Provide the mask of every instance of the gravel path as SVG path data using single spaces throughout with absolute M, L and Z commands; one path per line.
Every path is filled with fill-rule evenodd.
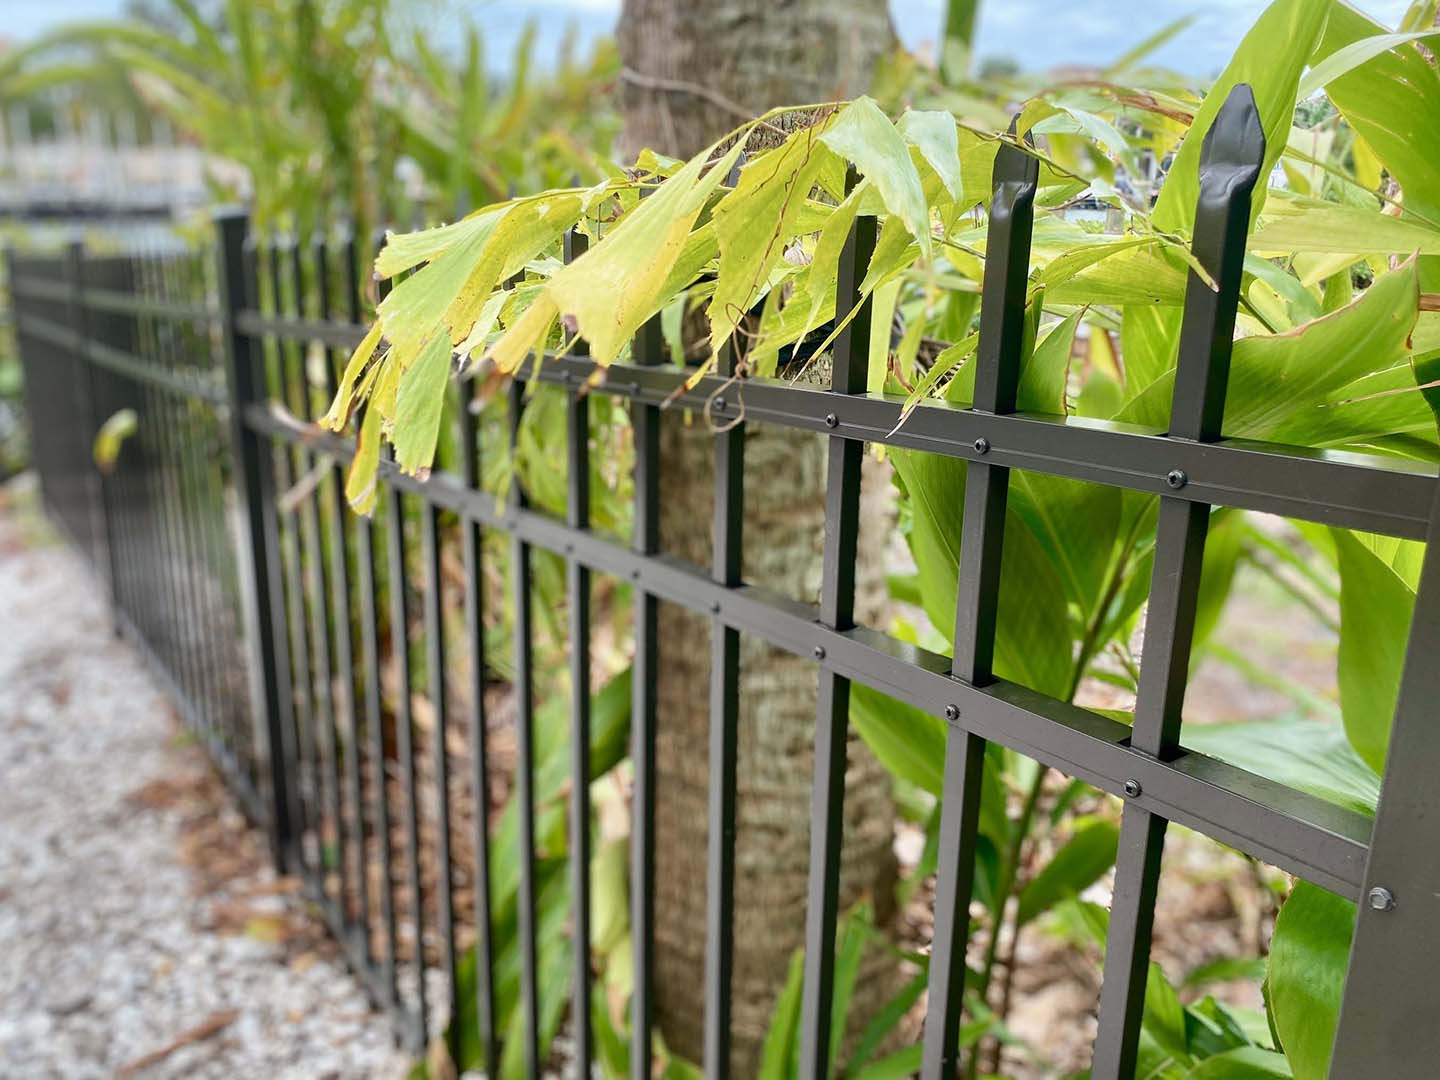
M 114 638 L 95 583 L 75 556 L 48 536 L 29 504 L 33 498 L 13 485 L 0 491 L 0 1075 L 31 1078 L 159 1077 L 218 1078 L 403 1077 L 407 1064 L 309 912 L 269 870 L 257 837 L 246 829 L 131 649 Z

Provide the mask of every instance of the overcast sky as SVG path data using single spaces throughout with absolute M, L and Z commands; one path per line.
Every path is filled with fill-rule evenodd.
M 1217 73 L 1242 35 L 1265 5 L 1265 0 L 1154 0 L 1122 2 L 1061 3 L 1056 0 L 989 0 L 982 8 L 978 53 L 983 56 L 1010 56 L 1030 70 L 1071 62 L 1099 63 L 1183 15 L 1196 14 L 1196 24 L 1156 56 L 1159 62 L 1200 77 Z M 435 11 L 433 37 L 440 43 L 454 35 L 453 20 L 440 14 L 443 9 L 468 11 L 486 27 L 491 64 L 502 64 L 528 16 L 540 19 L 543 39 L 558 39 L 566 22 L 572 20 L 584 39 L 610 32 L 621 0 L 421 0 Z M 21 41 L 67 20 L 113 16 L 123 9 L 123 0 L 1 0 L 0 34 Z M 899 34 L 911 47 L 934 41 L 940 20 L 941 0 L 891 0 Z M 1408 5 L 1408 0 L 1359 0 L 1355 5 L 1393 28 Z

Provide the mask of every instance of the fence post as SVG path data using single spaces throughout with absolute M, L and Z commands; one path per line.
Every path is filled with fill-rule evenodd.
M 77 434 L 82 441 L 81 461 L 91 458 L 90 443 L 98 433 L 102 418 L 98 415 L 94 383 L 94 371 L 89 359 L 87 321 L 84 297 L 84 241 L 75 237 L 66 244 L 63 266 L 68 294 L 67 304 L 69 319 L 75 342 L 71 357 L 78 369 L 72 383 L 76 396 L 78 419 L 82 428 Z M 92 460 L 84 470 L 84 485 L 89 523 L 89 557 L 95 568 L 105 579 L 112 615 L 117 611 L 109 523 L 101 475 Z M 100 547 L 104 543 L 103 558 Z
M 249 224 L 245 212 L 231 209 L 217 212 L 220 326 L 230 414 L 232 470 L 240 514 L 239 547 L 243 615 L 251 663 L 251 699 L 259 770 L 258 785 L 269 816 L 268 827 L 272 854 L 281 872 L 292 870 L 298 863 L 292 819 L 292 777 L 287 767 L 290 724 L 289 658 L 284 649 L 282 571 L 279 560 L 273 474 L 267 458 L 270 450 L 246 421 L 246 409 L 265 398 L 263 373 L 256 344 L 238 327 L 238 314 L 247 308 L 251 289 L 245 247 Z
M 1440 1047 L 1434 1000 L 1425 989 L 1440 956 L 1440 862 L 1435 859 L 1435 822 L 1440 819 L 1440 793 L 1434 781 L 1435 764 L 1440 754 L 1440 732 L 1434 721 L 1440 674 L 1434 658 L 1440 641 L 1440 499 L 1433 503 L 1383 778 L 1349 956 L 1347 975 L 1328 1076 L 1333 1080 L 1364 1076 L 1417 1077 L 1433 1075 Z

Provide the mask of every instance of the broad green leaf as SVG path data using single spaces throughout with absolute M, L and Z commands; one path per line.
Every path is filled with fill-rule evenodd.
M 1047 293 L 1049 304 L 1090 304 L 1123 307 L 1134 305 L 1148 307 L 1157 305 L 1179 307 L 1184 301 L 1189 267 L 1162 244 L 1122 245 L 1108 252 L 1105 257 L 1049 287 Z
M 873 910 L 867 901 L 862 901 L 844 917 L 838 930 L 835 952 L 831 1006 L 832 1010 L 829 1058 L 832 1066 L 840 1061 L 841 1045 L 847 1032 L 850 1007 L 866 945 L 875 932 Z
M 361 423 L 356 454 L 347 473 L 345 493 L 349 504 L 358 514 L 369 514 L 374 507 L 377 491 L 376 478 L 384 416 L 393 410 L 400 372 L 398 365 L 386 365 L 378 374 L 370 402 Z
M 926 163 L 933 169 L 945 188 L 956 201 L 964 195 L 957 128 L 954 116 L 947 112 L 907 110 L 895 126 L 904 140 L 918 150 Z
M 557 241 L 580 218 L 582 205 L 579 195 L 520 200 L 503 214 L 486 240 L 482 255 L 474 263 L 459 290 L 446 309 L 443 318 L 449 328 L 451 343 L 457 345 L 472 335 L 482 310 L 500 281 L 519 272 L 534 258 Z
M 1118 827 L 1107 821 L 1095 821 L 1081 827 L 1021 891 L 1016 919 L 1017 925 L 1024 925 L 1050 909 L 1062 900 L 1077 896 L 1101 877 L 1114 865 L 1119 839 Z
M 1361 39 L 1335 51 L 1313 67 L 1300 82 L 1297 92 L 1297 100 L 1304 100 L 1333 81 L 1351 72 L 1377 57 L 1406 44 L 1440 36 L 1440 30 L 1433 29 L 1399 34 L 1383 34 Z
M 1182 315 L 1180 309 L 1155 306 L 1132 305 L 1124 309 L 1121 333 L 1121 347 L 1126 401 L 1133 399 L 1175 365 Z
M 543 350 L 548 337 L 560 313 L 553 298 L 548 291 L 540 291 L 516 321 L 510 325 L 490 349 L 489 357 L 500 373 L 513 374 L 534 353 Z
M 1017 411 L 1057 415 L 1066 415 L 1065 399 L 1075 335 L 1085 311 L 1078 310 L 1054 325 L 1024 361 L 1017 390 Z
M 946 723 L 939 718 L 891 698 L 864 684 L 854 683 L 851 687 L 851 722 L 858 733 L 888 772 L 906 780 L 937 796 L 942 793 L 946 735 Z
M 383 323 L 385 339 L 391 344 L 390 363 L 397 363 L 402 371 L 412 363 L 421 349 L 442 325 L 446 311 L 461 291 L 475 263 L 480 259 L 500 217 L 483 216 L 475 220 L 484 223 L 484 227 L 470 229 L 459 236 L 457 240 L 393 289 L 378 306 L 379 321 Z
M 1338 554 L 1341 578 L 1339 666 L 1338 671 L 1342 713 L 1347 736 L 1361 758 L 1377 773 L 1382 773 L 1415 603 L 1415 591 L 1400 575 L 1353 533 L 1335 528 L 1332 532 Z
M 900 991 L 879 1010 L 858 1038 L 849 1060 L 845 1066 L 844 1075 L 852 1076 L 888 1041 L 915 1004 L 926 991 L 928 983 L 928 970 L 922 970 L 902 986 Z
M 1411 366 L 1415 382 L 1426 402 L 1440 424 L 1440 351 L 1411 356 Z
M 792 1075 L 804 977 L 804 950 L 796 950 L 792 955 L 786 980 L 780 992 L 762 1048 L 758 1076 L 764 1080 L 784 1080 Z
M 1373 210 L 1273 192 L 1250 243 L 1252 250 L 1278 255 L 1307 252 L 1367 255 L 1375 253 L 1409 255 L 1417 252 L 1427 255 L 1440 254 L 1440 229 L 1412 219 L 1403 219 L 1380 213 L 1378 203 Z
M 1100 244 L 1086 244 L 1072 249 L 1049 261 L 1032 279 L 1033 285 L 1052 286 L 1066 282 L 1084 270 L 1121 252 L 1157 243 L 1158 239 L 1151 237 L 1127 237 Z
M 1233 1049 L 1202 1061 L 1186 1075 L 1185 1080 L 1291 1080 L 1293 1074 L 1284 1056 L 1280 1054 L 1254 1046 Z
M 821 138 L 832 150 L 851 163 L 872 182 L 888 210 L 900 219 L 925 256 L 929 256 L 931 246 L 930 217 L 923 186 L 904 139 L 872 99 L 862 96 L 840 110 L 833 123 Z
M 1193 226 L 1199 191 L 1199 168 L 1203 141 L 1233 87 L 1246 82 L 1252 88 L 1266 138 L 1266 158 L 1259 175 L 1266 177 L 1283 152 L 1293 116 L 1297 85 L 1325 26 L 1328 6 L 1317 0 L 1274 0 L 1244 37 L 1222 75 L 1209 90 L 1172 165 L 1151 217 L 1157 228 L 1172 232 L 1188 232 Z M 1252 222 L 1261 211 L 1267 190 L 1262 182 L 1252 197 Z
M 1229 763 L 1250 772 L 1364 814 L 1373 815 L 1378 798 L 1380 782 L 1378 774 L 1357 755 L 1341 726 L 1300 716 L 1289 716 L 1272 719 L 1213 724 L 1195 722 L 1184 726 L 1181 740 L 1185 747 Z
M 1215 511 L 1210 518 L 1202 568 L 1202 573 L 1194 625 L 1192 651 L 1198 660 L 1199 654 L 1217 625 L 1230 592 L 1245 540 L 1243 513 L 1226 508 Z
M 1342 445 L 1352 433 L 1363 431 L 1365 409 L 1351 409 L 1340 415 L 1334 407 L 1348 399 L 1347 388 L 1362 376 L 1402 362 L 1418 308 L 1418 285 L 1413 262 L 1382 276 L 1350 306 L 1284 334 L 1241 338 L 1233 348 L 1223 433 L 1228 436 L 1270 440 L 1295 445 Z M 1157 378 L 1121 412 L 1118 419 L 1162 428 L 1168 427 L 1174 376 L 1173 368 Z M 1337 417 L 1350 427 L 1336 429 Z
M 1071 691 L 1070 644 L 1063 586 L 1049 558 L 1023 522 L 1013 512 L 1007 515 L 1006 540 L 1003 553 L 995 668 L 998 675 L 1052 696 L 1066 698 Z M 922 580 L 926 611 L 937 630 L 949 637 L 953 628 L 965 486 L 965 462 L 952 458 L 896 449 L 892 457 L 911 504 L 913 522 L 909 540 Z
M 1326 1080 L 1343 991 L 1356 912 L 1354 904 L 1308 882 L 1299 881 L 1278 914 L 1271 944 L 1267 983 L 1272 1019 L 1295 1080 Z
M 853 1074 L 854 1080 L 905 1080 L 919 1074 L 923 1060 L 923 1045 L 916 1044 L 897 1051 L 893 1054 L 863 1067 Z
M 1152 961 L 1149 966 L 1145 989 L 1145 999 L 1142 1023 L 1143 1030 L 1163 1052 L 1178 1062 L 1185 1063 L 1189 1061 L 1189 1046 L 1186 1032 L 1185 1011 L 1176 992 L 1158 963 Z
M 1062 584 L 1064 601 L 1073 606 L 1080 617 L 1075 636 L 1097 615 L 1122 522 L 1122 493 L 1114 487 L 1018 469 L 1011 474 L 1010 512 L 1026 524 Z
M 937 797 L 942 795 L 948 727 L 941 719 L 860 683 L 851 685 L 850 722 L 870 750 L 891 775 L 909 782 Z M 982 785 L 981 830 L 997 840 L 1003 839 L 1007 832 L 1006 797 L 996 769 L 984 770 Z
M 1326 89 L 1330 99 L 1403 189 L 1405 208 L 1440 225 L 1440 174 L 1435 170 L 1432 148 L 1440 143 L 1440 70 L 1413 45 L 1381 52 L 1364 64 L 1330 81 Z M 1318 66 L 1355 43 L 1387 34 L 1387 29 L 1347 4 L 1334 0 L 1328 5 L 1329 21 L 1315 57 Z

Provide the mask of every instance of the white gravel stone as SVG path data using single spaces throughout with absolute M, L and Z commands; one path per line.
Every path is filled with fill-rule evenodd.
M 173 806 L 153 809 L 128 798 L 148 783 L 195 769 L 195 750 L 180 748 L 174 715 L 131 648 L 113 637 L 99 587 L 81 562 L 63 546 L 23 540 L 36 526 L 15 514 L 13 493 L 0 492 L 0 1076 L 77 1079 L 113 1077 L 218 1015 L 234 1010 L 234 1019 L 213 1034 L 178 1048 L 151 1066 L 125 1073 L 134 1077 L 241 1078 L 402 1077 L 410 1064 L 393 1045 L 390 1031 L 338 960 L 321 956 L 308 963 L 289 963 L 280 947 L 255 938 L 210 930 L 210 907 L 264 883 L 265 875 L 228 882 L 209 896 L 181 857 L 181 812 Z M 302 917 L 297 900 L 256 899 L 256 911 L 280 903 L 290 919 Z

